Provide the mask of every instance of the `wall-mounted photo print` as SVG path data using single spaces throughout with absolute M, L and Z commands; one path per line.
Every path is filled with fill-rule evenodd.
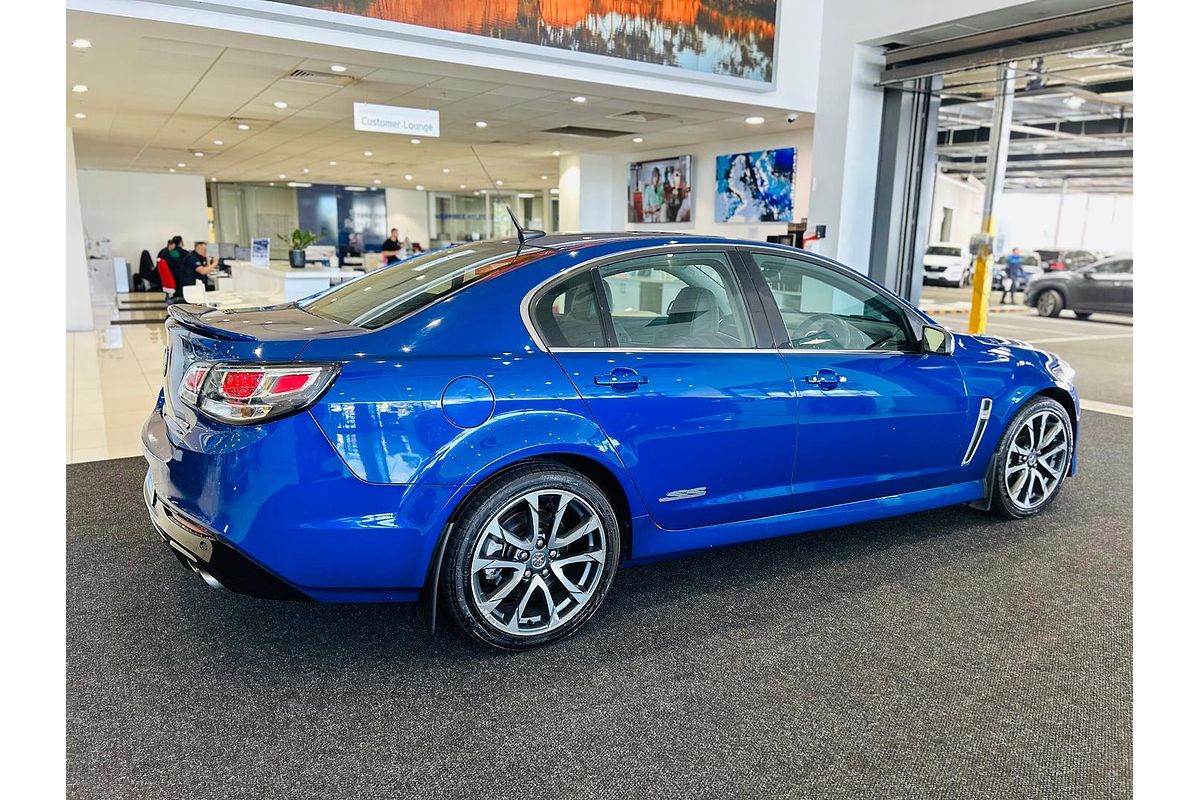
M 634 223 L 676 223 L 691 222 L 693 218 L 691 171 L 691 155 L 683 155 L 630 164 L 627 193 L 628 204 L 627 221 Z
M 756 151 L 718 156 L 716 160 L 716 188 L 715 221 L 720 222 L 793 222 L 794 203 L 795 148 L 784 149 Z

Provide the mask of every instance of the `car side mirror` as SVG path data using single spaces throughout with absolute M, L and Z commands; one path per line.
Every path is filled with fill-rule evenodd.
M 922 332 L 922 350 L 926 353 L 949 355 L 954 352 L 954 336 L 948 329 L 933 325 L 924 325 Z
M 1091 280 L 1095 279 L 1094 271 L 1089 269 L 1081 271 L 1083 279 Z

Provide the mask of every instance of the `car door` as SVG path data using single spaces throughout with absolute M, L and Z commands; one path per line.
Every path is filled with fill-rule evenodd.
M 1075 297 L 1071 299 L 1071 307 L 1086 311 L 1109 311 L 1118 312 L 1131 310 L 1132 300 L 1132 261 L 1128 259 L 1115 259 L 1098 263 L 1086 269 L 1077 283 Z
M 541 292 L 534 302 L 533 317 L 548 348 L 561 364 L 631 476 L 655 524 L 667 529 L 681 529 L 773 515 L 790 509 L 791 466 L 795 453 L 795 399 L 789 369 L 769 340 L 759 347 L 758 336 L 770 340 L 758 295 L 746 296 L 731 251 L 710 245 L 705 248 L 679 247 L 618 259 L 581 271 Z
M 811 258 L 776 251 L 745 250 L 745 259 L 760 283 L 766 311 L 797 388 L 797 448 L 793 471 L 793 491 L 800 511 L 953 484 L 962 479 L 962 463 L 972 423 L 963 376 L 953 356 L 923 353 L 901 303 L 849 270 Z

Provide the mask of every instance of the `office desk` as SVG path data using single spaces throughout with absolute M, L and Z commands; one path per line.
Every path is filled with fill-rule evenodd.
M 277 302 L 288 302 L 305 298 L 329 288 L 333 283 L 362 275 L 362 270 L 333 269 L 326 267 L 306 267 L 302 269 L 291 268 L 287 261 L 271 261 L 267 267 L 253 265 L 247 261 L 230 261 L 232 290 L 234 294 L 252 296 L 271 296 Z

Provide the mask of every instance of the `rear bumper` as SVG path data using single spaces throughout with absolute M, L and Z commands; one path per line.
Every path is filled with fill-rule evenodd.
M 235 549 L 220 541 L 215 534 L 187 517 L 160 498 L 154 489 L 151 471 L 148 470 L 143 486 L 143 496 L 151 521 L 162 540 L 182 564 L 197 574 L 211 587 L 267 599 L 310 601 L 310 597 L 269 572 Z

